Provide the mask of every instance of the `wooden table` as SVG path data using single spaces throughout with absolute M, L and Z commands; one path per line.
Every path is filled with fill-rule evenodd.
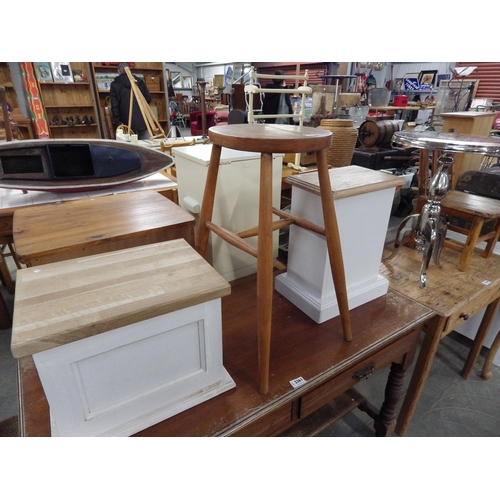
M 487 261 L 480 256 L 480 251 L 476 250 L 466 271 L 458 271 L 457 266 L 461 255 L 445 247 L 441 254 L 441 269 L 432 262 L 427 270 L 427 289 L 421 289 L 419 281 L 422 253 L 402 245 L 394 258 L 380 265 L 380 274 L 388 278 L 390 288 L 403 294 L 434 310 L 435 314 L 424 326 L 425 336 L 403 404 L 398 417 L 396 432 L 403 436 L 409 426 L 430 371 L 440 340 L 461 324 L 485 307 L 485 313 L 462 373 L 463 378 L 468 378 L 477 358 L 500 301 L 500 256 L 492 255 Z
M 332 400 L 354 386 L 373 372 L 392 363 L 387 385 L 386 398 L 376 422 L 377 435 L 390 435 L 394 427 L 395 408 L 406 370 L 411 364 L 422 323 L 433 315 L 431 310 L 394 291 L 351 311 L 354 338 L 352 342 L 344 342 L 340 318 L 335 318 L 322 324 L 317 324 L 275 291 L 273 313 L 274 330 L 270 371 L 270 391 L 265 395 L 259 394 L 257 387 L 257 340 L 255 334 L 255 274 L 232 283 L 231 295 L 222 298 L 224 366 L 236 384 L 235 388 L 140 432 L 138 436 L 266 436 L 280 435 L 285 432 L 289 435 L 303 435 L 317 412 L 330 413 Z M 28 356 L 19 360 L 20 402 L 20 428 L 24 436 L 50 436 L 49 409 L 32 359 Z M 294 389 L 289 382 L 302 376 L 306 383 Z M 334 418 L 330 415 L 324 425 L 328 425 Z M 315 425 L 313 430 L 306 434 L 313 434 L 319 428 Z
M 16 210 L 13 221 L 13 230 L 15 250 L 20 261 L 28 266 L 36 265 L 128 248 L 141 245 L 182 238 L 193 246 L 195 220 L 193 216 L 165 197 L 154 191 L 140 191 L 110 196 L 81 199 L 68 202 L 33 206 Z

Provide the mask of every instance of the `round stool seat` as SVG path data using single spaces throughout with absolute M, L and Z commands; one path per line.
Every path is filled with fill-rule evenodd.
M 231 149 L 264 153 L 297 153 L 317 151 L 327 149 L 332 143 L 332 135 L 331 131 L 318 128 L 289 125 L 263 124 L 232 124 L 223 126 L 211 127 L 208 132 L 209 138 L 213 144 Z

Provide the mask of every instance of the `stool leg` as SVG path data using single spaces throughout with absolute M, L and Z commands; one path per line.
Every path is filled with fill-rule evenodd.
M 326 150 L 316 151 L 316 155 L 321 198 L 325 228 L 326 239 L 332 274 L 345 340 L 352 341 L 352 334 L 348 301 L 348 297 L 345 276 L 345 272 L 339 233 L 331 185 L 326 156 Z
M 488 242 L 483 252 L 482 256 L 485 258 L 489 258 L 492 254 L 495 248 L 497 242 L 500 236 L 500 217 L 495 223 L 495 228 L 494 230 L 495 234 Z
M 258 251 L 257 266 L 257 312 L 258 346 L 259 382 L 259 393 L 264 394 L 268 393 L 269 383 L 270 348 L 271 338 L 272 312 L 273 286 L 273 239 L 272 216 L 272 167 L 273 163 L 272 154 L 262 153 L 261 157 L 260 180 L 259 219 Z
M 462 251 L 459 262 L 458 266 L 457 266 L 460 271 L 465 271 L 468 267 L 474 251 L 479 236 L 483 225 L 484 219 L 477 216 L 473 218 L 469 231 L 466 242 Z
M 205 224 L 207 221 L 211 221 L 213 210 L 218 172 L 222 147 L 214 144 L 212 146 L 211 156 L 208 168 L 206 182 L 199 219 L 195 244 L 196 251 L 205 259 L 208 245 L 209 235 L 209 230 Z

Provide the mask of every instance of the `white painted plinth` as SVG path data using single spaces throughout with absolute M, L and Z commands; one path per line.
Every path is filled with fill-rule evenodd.
M 352 309 L 386 294 L 388 289 L 388 281 L 378 273 L 396 185 L 402 185 L 404 180 L 391 175 L 356 166 L 349 166 L 330 170 L 330 174 L 344 262 L 349 308 Z M 319 324 L 340 314 L 333 284 L 325 237 L 293 225 L 290 227 L 287 271 L 276 278 L 275 289 Z M 317 173 L 307 173 L 291 177 L 292 195 L 291 212 L 307 219 L 320 226 L 324 226 L 320 196 L 316 189 Z
M 53 436 L 128 436 L 203 402 L 236 386 L 222 364 L 222 353 L 220 299 L 211 301 L 41 352 L 32 355 L 50 407 Z
M 12 332 L 11 351 L 16 358 L 32 355 L 50 408 L 53 436 L 129 436 L 233 388 L 235 384 L 223 366 L 221 298 L 230 293 L 230 285 L 184 240 L 180 239 L 18 270 Z

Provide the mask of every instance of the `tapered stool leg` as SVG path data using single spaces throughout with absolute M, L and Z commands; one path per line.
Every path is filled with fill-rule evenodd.
M 260 178 L 259 223 L 257 270 L 257 311 L 258 345 L 259 387 L 259 393 L 264 394 L 268 393 L 269 382 L 270 347 L 271 337 L 273 286 L 273 239 L 272 216 L 272 154 L 262 153 L 261 157 Z
M 210 161 L 208 168 L 206 182 L 199 219 L 195 244 L 195 248 L 200 255 L 204 258 L 206 258 L 209 236 L 210 232 L 205 223 L 211 221 L 213 212 L 215 193 L 222 147 L 214 144 L 212 146 Z
M 333 280 L 335 290 L 344 334 L 344 338 L 347 342 L 352 340 L 352 333 L 349 309 L 343 257 L 337 220 L 327 162 L 326 155 L 326 150 L 316 151 L 321 200 L 323 212 L 325 231 L 327 245 Z

